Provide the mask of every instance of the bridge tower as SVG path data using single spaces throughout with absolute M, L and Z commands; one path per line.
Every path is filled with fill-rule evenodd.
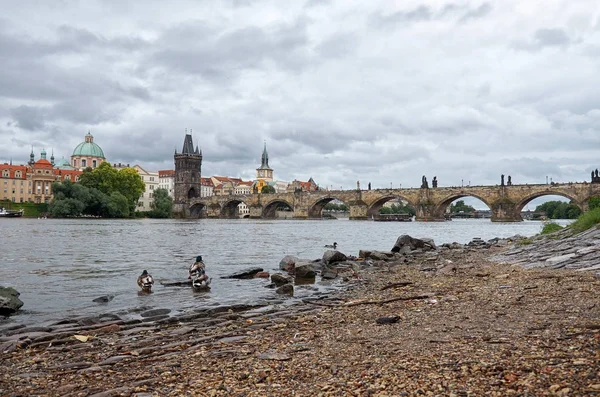
M 174 156 L 175 168 L 174 195 L 174 200 L 175 204 L 188 202 L 192 198 L 200 197 L 201 189 L 201 174 L 202 154 L 197 145 L 194 150 L 192 135 L 186 133 L 183 146 L 182 153 L 175 152 Z
M 266 147 L 266 143 L 265 141 L 263 151 L 261 159 L 261 166 L 256 169 L 257 173 L 256 178 L 256 188 L 258 193 L 260 193 L 263 187 L 269 184 L 269 182 L 273 182 L 273 169 L 270 168 L 268 162 L 268 155 Z

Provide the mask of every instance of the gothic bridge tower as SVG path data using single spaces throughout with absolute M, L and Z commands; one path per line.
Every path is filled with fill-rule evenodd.
M 186 133 L 183 146 L 182 153 L 175 152 L 174 156 L 175 168 L 174 195 L 174 203 L 180 203 L 187 202 L 190 198 L 200 197 L 201 189 L 201 174 L 202 154 L 198 147 L 194 148 L 192 135 Z

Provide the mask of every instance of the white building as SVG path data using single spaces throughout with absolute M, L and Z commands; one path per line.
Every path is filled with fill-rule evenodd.
M 209 197 L 213 196 L 214 192 L 214 186 L 213 181 L 209 178 L 201 178 L 201 188 L 200 197 Z
M 158 170 L 159 182 L 159 188 L 165 189 L 170 197 L 174 197 L 174 191 L 175 171 L 173 170 Z
M 136 211 L 152 211 L 151 204 L 154 199 L 154 192 L 159 186 L 159 173 L 152 171 L 147 171 L 140 166 L 136 164 L 133 168 L 137 171 L 145 185 L 145 190 L 139 198 L 137 206 Z

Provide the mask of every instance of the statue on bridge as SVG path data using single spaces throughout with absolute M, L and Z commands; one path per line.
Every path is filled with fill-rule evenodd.
M 591 183 L 600 183 L 600 178 L 598 169 L 596 169 L 594 173 L 594 171 L 592 171 L 592 179 Z
M 371 188 L 371 182 L 369 182 L 368 185 L 368 189 L 370 192 Z
M 511 186 L 512 184 L 511 177 L 509 174 L 507 181 L 507 186 Z
M 433 188 L 437 188 L 438 184 L 437 178 L 438 177 L 434 176 L 432 182 L 432 186 Z
M 423 175 L 422 179 L 422 183 L 421 188 L 429 188 L 427 180 L 425 175 Z
M 360 190 L 360 181 L 357 181 L 357 190 Z
M 504 180 L 504 174 L 502 174 L 501 177 L 501 186 L 504 186 L 505 185 Z

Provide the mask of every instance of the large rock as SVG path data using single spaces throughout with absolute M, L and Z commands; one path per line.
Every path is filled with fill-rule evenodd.
M 293 256 L 287 255 L 280 261 L 279 265 L 279 269 L 289 272 L 293 271 L 294 264 L 300 260 L 298 258 Z
M 326 264 L 329 264 L 337 262 L 342 262 L 347 260 L 347 256 L 344 254 L 336 250 L 327 250 L 323 255 L 322 262 Z
M 251 268 L 228 276 L 223 276 L 220 278 L 227 279 L 247 279 L 254 278 L 255 274 L 256 274 L 263 271 L 263 268 L 257 268 L 259 267 L 255 268 Z
M 382 251 L 360 250 L 359 253 L 359 257 L 365 259 L 380 260 L 387 261 L 395 259 L 396 257 L 395 253 L 391 252 Z
M 313 263 L 307 262 L 299 262 L 295 264 L 295 277 L 298 278 L 314 278 L 316 275 L 315 267 L 314 267 Z
M 276 289 L 276 293 L 279 294 L 284 295 L 293 296 L 294 292 L 294 288 L 292 284 L 286 284 Z
M 276 274 L 271 275 L 271 281 L 277 286 L 279 286 L 293 282 L 292 281 L 292 280 L 289 276 L 283 275 L 279 273 L 274 273 Z
M 0 287 L 0 315 L 4 316 L 8 316 L 15 313 L 17 311 L 22 307 L 24 303 L 19 299 L 20 293 L 11 287 Z
M 401 235 L 397 240 L 394 246 L 391 250 L 391 252 L 398 253 L 408 253 L 412 251 L 419 250 L 426 251 L 437 250 L 436 246 L 432 239 L 420 239 L 414 238 L 408 235 Z

